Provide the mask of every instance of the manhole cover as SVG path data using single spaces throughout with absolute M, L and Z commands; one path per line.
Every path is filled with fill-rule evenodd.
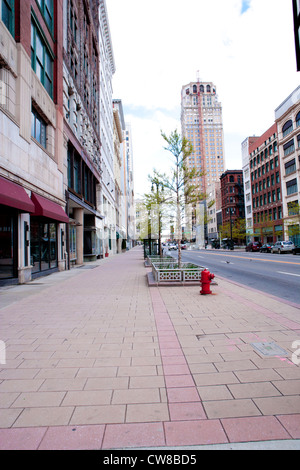
M 280 356 L 280 357 L 284 356 L 288 356 L 289 354 L 288 352 L 273 342 L 267 343 L 269 342 L 262 342 L 260 343 L 251 343 L 252 346 L 256 349 L 262 354 L 266 356 Z

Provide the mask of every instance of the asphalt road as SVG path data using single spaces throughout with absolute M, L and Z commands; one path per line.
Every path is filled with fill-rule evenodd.
M 243 251 L 203 250 L 184 250 L 182 253 L 182 260 L 192 262 L 198 265 L 204 266 L 217 276 L 223 277 L 236 282 L 267 293 L 300 305 L 300 255 L 287 254 L 251 253 Z M 171 251 L 172 256 L 177 257 L 177 252 Z

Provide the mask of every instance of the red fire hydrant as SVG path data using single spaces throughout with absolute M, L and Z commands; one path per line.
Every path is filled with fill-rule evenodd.
M 200 292 L 201 295 L 212 294 L 210 287 L 211 280 L 214 279 L 215 275 L 211 273 L 206 269 L 204 269 L 201 273 L 201 281 L 202 289 Z

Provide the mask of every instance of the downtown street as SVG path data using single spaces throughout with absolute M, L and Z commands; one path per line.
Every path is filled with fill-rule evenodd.
M 210 272 L 215 274 L 216 278 L 216 283 L 219 276 L 231 281 L 237 282 L 250 288 L 254 288 L 266 293 L 294 303 L 300 303 L 300 257 L 289 254 L 280 255 L 276 254 L 260 253 L 250 253 L 243 251 L 203 250 L 188 250 L 182 252 L 182 260 L 206 267 Z M 172 255 L 177 257 L 177 252 L 171 252 Z

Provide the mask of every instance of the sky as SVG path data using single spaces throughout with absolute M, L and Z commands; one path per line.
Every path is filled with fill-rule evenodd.
M 213 82 L 223 109 L 223 120 L 226 169 L 242 169 L 241 143 L 249 136 L 263 134 L 275 122 L 275 109 L 300 85 L 300 76 L 297 72 L 293 26 L 292 0 L 150 0 L 106 0 L 112 45 L 116 68 L 113 78 L 113 99 L 122 99 L 125 121 L 131 124 L 132 132 L 135 193 L 136 199 L 150 190 L 148 175 L 153 173 L 153 169 L 167 172 L 172 164 L 171 156 L 164 148 L 161 130 L 168 135 L 176 129 L 181 133 L 180 114 L 181 87 L 198 80 Z

